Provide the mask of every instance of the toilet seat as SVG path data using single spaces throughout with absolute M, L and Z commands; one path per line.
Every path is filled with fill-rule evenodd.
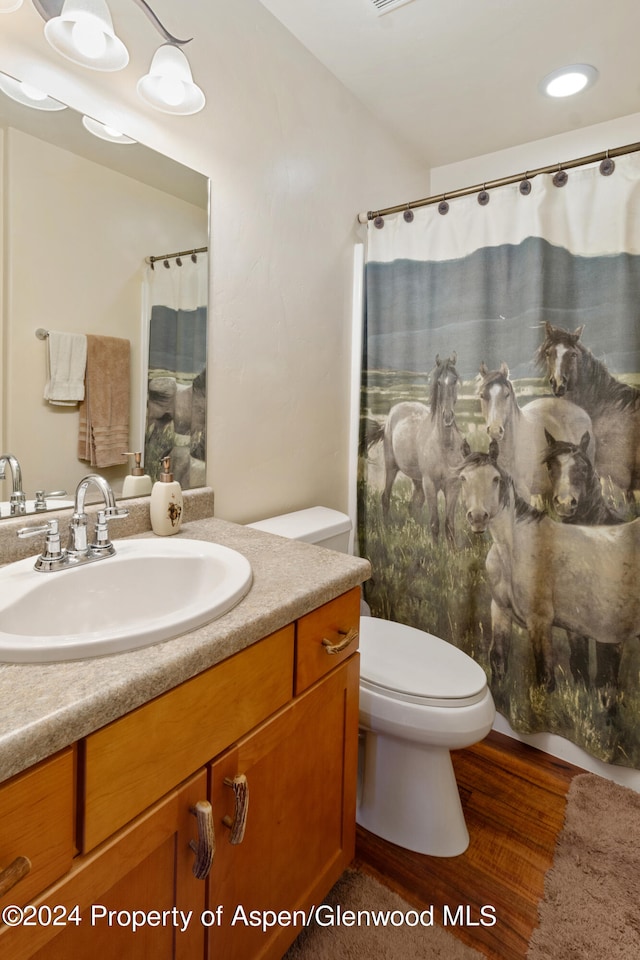
M 361 689 L 371 691 L 391 699 L 430 706 L 459 708 L 479 703 L 487 694 L 487 678 L 481 667 L 462 651 L 451 644 L 424 631 L 403 624 L 372 617 L 362 617 L 360 623 Z

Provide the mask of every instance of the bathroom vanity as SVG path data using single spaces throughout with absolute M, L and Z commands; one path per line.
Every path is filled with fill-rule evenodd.
M 0 926 L 0 957 L 83 960 L 105 951 L 126 960 L 142 958 L 280 958 L 303 927 L 302 913 L 320 902 L 350 861 L 354 853 L 358 712 L 357 634 L 361 583 L 370 572 L 366 561 L 212 519 L 186 524 L 180 536 L 213 540 L 243 552 L 253 565 L 254 583 L 247 597 L 224 617 L 188 635 L 130 653 L 63 664 L 0 666 L 0 892 L 9 864 L 20 878 L 0 898 L 0 908 L 13 903 L 24 912 L 4 915 L 9 924 L 22 915 L 21 924 Z

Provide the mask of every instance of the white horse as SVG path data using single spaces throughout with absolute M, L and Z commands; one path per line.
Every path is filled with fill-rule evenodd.
M 490 439 L 500 442 L 500 464 L 513 478 L 518 493 L 527 501 L 537 494 L 546 499 L 550 493 L 550 483 L 547 469 L 543 462 L 547 449 L 546 431 L 559 439 L 578 444 L 585 433 L 594 436 L 590 417 L 581 407 L 554 397 L 539 398 L 519 407 L 506 363 L 502 363 L 499 370 L 491 372 L 483 362 L 480 366 L 480 381 L 478 389 L 482 412 Z M 588 452 L 593 462 L 594 444 L 590 438 Z
M 412 480 L 413 487 L 412 507 L 417 517 L 426 500 L 429 512 L 430 528 L 434 538 L 438 538 L 440 531 L 438 507 L 438 494 L 442 491 L 445 502 L 445 530 L 451 543 L 454 538 L 454 517 L 458 494 L 458 485 L 454 471 L 462 461 L 462 436 L 455 422 L 454 408 L 458 392 L 459 376 L 455 368 L 456 357 L 454 353 L 449 359 L 442 361 L 436 356 L 436 366 L 432 374 L 430 405 L 409 401 L 398 403 L 392 407 L 385 423 L 368 442 L 369 447 L 381 438 L 383 442 L 385 469 L 385 485 L 382 497 L 383 513 L 388 514 L 392 488 L 398 473 L 403 473 Z
M 550 691 L 555 688 L 554 666 L 552 650 L 552 627 L 564 628 L 569 635 L 587 636 L 602 644 L 622 643 L 640 635 L 640 593 L 637 586 L 638 558 L 640 554 L 640 519 L 623 525 L 587 527 L 556 523 L 544 514 L 532 508 L 517 496 L 512 480 L 498 464 L 498 444 L 492 440 L 489 454 L 469 454 L 458 472 L 468 524 L 474 532 L 490 531 L 493 542 L 486 559 L 486 569 L 491 590 L 492 644 L 490 658 L 494 674 L 501 680 L 506 674 L 513 621 L 527 629 L 534 655 L 538 680 Z

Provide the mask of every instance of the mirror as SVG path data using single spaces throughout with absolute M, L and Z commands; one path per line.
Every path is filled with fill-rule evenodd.
M 66 491 L 71 500 L 79 479 L 91 472 L 103 473 L 119 496 L 130 463 L 101 467 L 79 457 L 79 404 L 55 405 L 43 398 L 49 372 L 47 331 L 129 339 L 129 423 L 127 451 L 145 451 L 148 378 L 162 384 L 162 412 L 154 405 L 153 453 L 183 452 L 177 477 L 186 489 L 204 483 L 204 436 L 202 384 L 206 382 L 207 249 L 209 236 L 208 178 L 138 143 L 112 143 L 93 135 L 77 112 L 69 108 L 45 112 L 16 102 L 0 90 L 0 134 L 3 162 L 0 202 L 6 245 L 2 252 L 2 291 L 4 310 L 0 323 L 2 384 L 0 415 L 0 456 L 10 453 L 19 461 L 26 500 L 34 502 L 37 491 Z M 177 307 L 183 322 L 197 306 L 197 345 L 184 364 L 185 325 L 178 318 L 174 370 L 165 358 L 168 317 L 170 290 L 181 286 L 195 250 L 205 272 L 196 306 L 190 292 L 186 308 Z M 149 369 L 149 332 L 153 305 L 162 309 L 163 349 L 150 352 L 163 369 Z M 191 437 L 184 412 L 185 398 L 198 378 L 198 398 L 192 403 L 200 418 Z M 6 468 L 0 485 L 0 516 L 6 516 L 12 491 L 12 470 Z M 58 501 L 48 498 L 45 505 L 56 510 Z M 152 270 L 148 258 L 161 257 Z M 148 391 L 157 401 L 158 389 Z M 166 256 L 185 251 L 181 258 Z M 174 407 L 181 406 L 180 421 Z

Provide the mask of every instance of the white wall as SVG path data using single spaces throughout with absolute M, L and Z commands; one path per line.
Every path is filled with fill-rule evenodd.
M 549 138 L 530 142 L 505 150 L 473 158 L 456 163 L 431 169 L 431 193 L 435 195 L 514 175 L 545 166 L 565 162 L 617 147 L 637 142 L 640 125 L 640 114 L 634 114 Z
M 115 126 L 144 143 L 212 177 L 212 244 L 208 459 L 209 480 L 215 490 L 216 515 L 241 522 L 316 503 L 346 510 L 351 284 L 356 212 L 429 192 L 428 173 L 402 144 L 394 142 L 350 94 L 255 0 L 235 0 L 229 3 L 182 0 L 176 32 L 196 37 L 188 50 L 194 74 L 208 97 L 207 108 L 193 118 L 166 117 L 143 106 L 135 95 L 135 82 L 146 70 L 158 37 L 133 4 L 118 6 L 120 32 L 128 38 L 131 65 L 119 74 L 95 74 L 60 59 L 42 38 L 42 22 L 30 3 L 0 20 L 0 69 L 39 85 L 74 107 Z M 154 6 L 169 28 L 176 20 L 175 4 L 159 1 Z
M 79 416 L 78 407 L 53 406 L 42 398 L 47 375 L 46 344 L 35 337 L 35 328 L 123 337 L 131 341 L 131 424 L 129 450 L 141 436 L 141 326 L 144 261 L 145 256 L 206 245 L 208 233 L 206 210 L 12 128 L 6 130 L 4 209 L 11 239 L 5 264 L 5 297 L 7 316 L 4 346 L 6 400 L 3 404 L 6 449 L 19 457 L 28 496 L 33 497 L 35 489 L 66 490 L 72 495 L 79 480 L 91 470 L 77 458 Z M 126 466 L 102 470 L 116 488 L 127 470 Z M 7 480 L 3 499 L 9 499 Z
M 592 126 L 571 133 L 529 143 L 504 151 L 433 169 L 431 173 L 431 194 L 455 190 L 555 163 L 591 155 L 604 150 L 637 142 L 640 125 L 640 113 L 631 116 Z M 634 789 L 640 792 L 640 771 L 598 761 L 569 741 L 556 735 L 545 733 L 528 736 L 514 733 L 505 719 L 498 715 L 494 729 L 537 747 L 548 753 Z

